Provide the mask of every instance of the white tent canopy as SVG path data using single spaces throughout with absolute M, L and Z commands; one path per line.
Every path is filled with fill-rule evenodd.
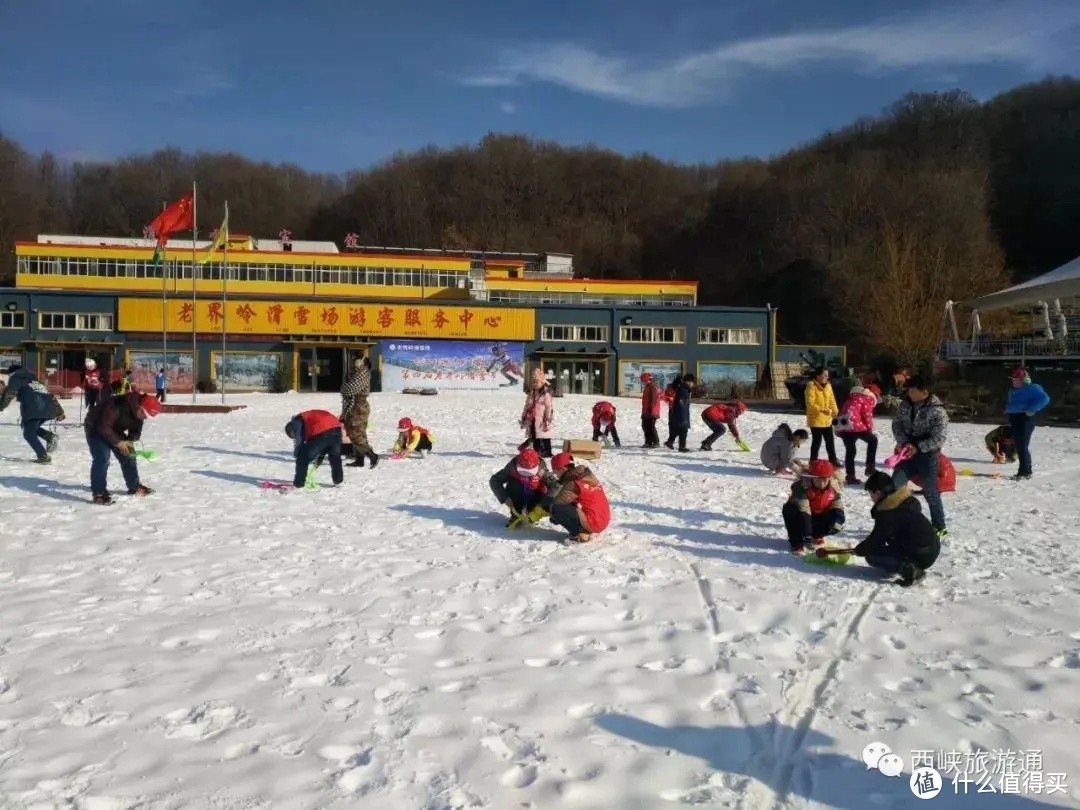
M 1037 304 L 1041 302 L 1051 302 L 1056 299 L 1080 297 L 1080 256 L 1064 265 L 1050 272 L 1009 288 L 982 296 L 967 303 L 974 309 L 983 311 Z

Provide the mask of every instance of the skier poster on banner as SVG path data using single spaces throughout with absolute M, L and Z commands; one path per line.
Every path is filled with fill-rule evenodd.
M 523 378 L 524 344 L 519 342 L 492 342 L 395 339 L 381 341 L 380 347 L 382 362 L 381 376 L 383 390 L 392 391 L 410 388 L 448 390 L 495 390 L 501 388 L 520 388 Z

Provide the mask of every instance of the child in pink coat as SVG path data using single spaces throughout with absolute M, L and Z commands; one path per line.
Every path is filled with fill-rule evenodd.
M 527 433 L 526 441 L 518 448 L 523 449 L 531 445 L 544 458 L 552 458 L 553 414 L 553 399 L 551 390 L 541 369 L 534 369 L 531 389 L 527 395 L 520 422 L 521 426 Z
M 876 469 L 876 456 L 878 440 L 874 432 L 873 412 L 879 401 L 880 392 L 875 390 L 876 386 L 865 388 L 857 383 L 851 390 L 840 410 L 836 423 L 835 433 L 842 439 L 845 449 L 846 483 L 851 486 L 860 484 L 855 472 L 858 441 L 864 441 L 867 445 L 865 473 L 869 477 Z

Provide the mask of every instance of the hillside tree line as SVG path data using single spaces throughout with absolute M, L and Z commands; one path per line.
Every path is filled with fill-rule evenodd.
M 726 160 L 710 165 L 678 165 L 645 155 L 623 156 L 597 147 L 571 148 L 514 135 L 490 135 L 476 145 L 399 154 L 370 169 L 339 175 L 310 173 L 295 165 L 259 163 L 234 154 L 187 154 L 172 148 L 104 163 L 63 163 L 50 153 L 36 154 L 0 134 L 0 282 L 10 284 L 14 271 L 13 243 L 47 233 L 138 236 L 165 202 L 176 199 L 198 181 L 200 234 L 214 228 L 228 199 L 232 230 L 270 238 L 286 227 L 296 239 L 342 240 L 353 232 L 364 245 L 574 253 L 577 275 L 599 278 L 695 279 L 700 283 L 700 303 L 779 307 L 780 336 L 792 342 L 849 344 L 858 359 L 886 353 L 908 362 L 927 357 L 937 343 L 943 301 L 973 296 L 1048 271 L 1080 254 L 1080 81 L 1062 77 L 1020 87 L 981 104 L 963 91 L 909 95 L 881 113 L 771 159 Z

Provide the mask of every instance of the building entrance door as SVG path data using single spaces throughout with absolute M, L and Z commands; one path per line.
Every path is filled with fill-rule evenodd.
M 366 346 L 349 347 L 337 346 L 316 346 L 304 346 L 299 351 L 299 387 L 314 392 L 327 392 L 340 390 L 351 368 L 354 359 L 367 353 Z
M 560 393 L 564 394 L 582 394 L 602 396 L 606 388 L 606 363 L 600 361 L 584 360 L 556 360 L 545 364 L 545 371 L 552 370 L 554 374 L 553 381 Z

